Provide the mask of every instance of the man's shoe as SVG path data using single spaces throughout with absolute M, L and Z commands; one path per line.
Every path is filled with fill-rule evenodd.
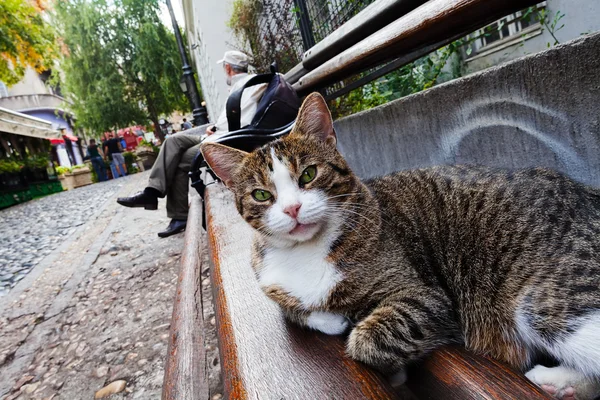
M 157 210 L 158 206 L 158 199 L 142 191 L 130 197 L 126 197 L 118 198 L 117 201 L 120 204 L 127 207 L 142 207 L 148 210 Z
M 166 230 L 158 233 L 158 237 L 165 238 L 183 231 L 186 229 L 187 221 L 185 220 L 180 220 L 172 219 L 169 225 Z

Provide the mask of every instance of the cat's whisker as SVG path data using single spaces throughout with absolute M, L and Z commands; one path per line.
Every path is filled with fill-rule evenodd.
M 342 218 L 342 223 L 346 226 L 350 228 L 355 232 L 359 232 L 357 228 L 359 227 L 366 230 L 368 232 L 372 231 L 374 228 L 373 226 L 369 226 L 363 222 L 359 220 L 355 219 L 352 220 L 347 218 Z M 330 212 L 328 213 L 323 214 L 330 217 L 340 217 L 339 213 L 335 212 Z
M 332 196 L 328 196 L 328 200 L 335 199 L 333 198 L 345 197 L 362 194 L 362 192 L 356 192 L 352 193 L 349 193 Z
M 349 205 L 354 207 L 355 209 L 372 210 L 379 211 L 380 217 L 382 221 L 383 222 L 390 223 L 392 222 L 388 214 L 382 211 L 377 209 L 376 207 L 359 203 L 345 203 L 339 204 L 333 203 L 335 204 L 329 205 L 333 208 L 335 208 L 339 207 L 343 209 L 345 205 Z
M 377 223 L 365 215 L 353 210 L 347 208 L 337 207 L 333 207 L 331 208 L 345 212 L 349 212 L 358 215 L 363 218 L 367 220 L 372 223 L 372 224 L 377 225 Z

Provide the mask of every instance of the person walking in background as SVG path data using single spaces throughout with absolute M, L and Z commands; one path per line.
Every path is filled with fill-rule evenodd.
M 106 169 L 103 158 L 101 154 L 101 151 L 96 144 L 95 139 L 90 139 L 89 145 L 87 147 L 87 154 L 91 161 L 97 176 L 98 182 L 102 182 L 108 180 Z
M 113 172 L 116 172 L 116 176 L 113 178 L 117 178 L 120 176 L 126 176 L 126 167 L 124 158 L 122 154 L 122 147 L 119 139 L 114 137 L 116 136 L 111 132 L 109 135 L 109 139 L 103 143 L 103 148 L 106 161 L 107 160 L 112 159 L 112 165 L 115 167 Z

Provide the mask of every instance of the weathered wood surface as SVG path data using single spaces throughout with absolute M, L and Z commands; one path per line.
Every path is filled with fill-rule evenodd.
M 528 380 L 521 374 L 514 371 L 505 365 L 492 359 L 474 355 L 459 347 L 448 347 L 439 350 L 430 355 L 424 362 L 410 371 L 407 383 L 414 394 L 420 399 L 516 399 L 539 400 L 552 398 Z
M 312 70 L 348 48 L 426 2 L 428 0 L 378 0 L 371 4 L 334 31 L 329 35 L 310 49 L 304 53 L 303 59 L 301 64 L 305 69 Z
M 207 400 L 209 396 L 205 351 L 203 333 L 203 322 L 200 275 L 201 271 L 202 229 L 201 225 L 202 209 L 199 195 L 192 196 L 185 237 L 185 241 L 177 283 L 177 287 L 172 316 L 162 395 L 162 400 Z
M 300 78 L 308 73 L 308 69 L 307 71 L 303 66 L 302 63 L 300 63 L 285 73 L 284 76 L 285 80 L 290 84 L 293 84 L 297 82 Z
M 292 86 L 295 90 L 304 93 L 351 76 L 369 68 L 394 59 L 405 54 L 436 43 L 444 43 L 447 39 L 467 34 L 501 17 L 536 4 L 539 0 L 431 0 L 371 35 L 308 73 Z
M 259 288 L 250 264 L 252 231 L 235 210 L 232 194 L 220 184 L 208 186 L 206 194 L 207 218 L 213 284 L 224 384 L 224 398 L 229 399 L 392 399 L 398 397 L 376 373 L 344 356 L 344 338 L 329 336 L 294 326 L 285 321 L 277 305 L 268 299 Z

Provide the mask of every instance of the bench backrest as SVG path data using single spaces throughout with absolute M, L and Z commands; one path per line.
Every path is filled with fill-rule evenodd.
M 386 174 L 397 170 L 443 164 L 476 164 L 512 168 L 543 166 L 553 168 L 587 184 L 600 186 L 600 89 L 600 56 L 600 32 L 556 48 L 438 86 L 431 89 L 337 121 L 335 125 L 341 150 L 356 173 L 363 178 Z

